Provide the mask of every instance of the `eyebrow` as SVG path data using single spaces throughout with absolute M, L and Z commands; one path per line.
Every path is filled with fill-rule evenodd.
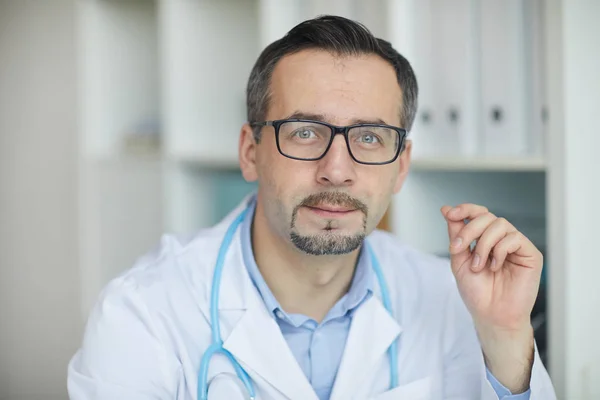
M 323 122 L 329 122 L 332 118 L 325 114 L 320 114 L 308 113 L 299 111 L 295 111 L 295 112 L 285 118 L 286 119 L 302 119 L 318 121 Z M 357 124 L 377 124 L 390 125 L 380 118 L 368 119 L 358 118 L 350 121 L 350 125 Z

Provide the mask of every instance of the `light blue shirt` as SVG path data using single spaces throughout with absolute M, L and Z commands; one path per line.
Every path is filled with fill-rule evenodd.
M 349 291 L 334 305 L 320 324 L 311 318 L 303 315 L 286 313 L 279 304 L 260 273 L 253 254 L 251 238 L 251 229 L 255 208 L 255 200 L 242 223 L 241 236 L 244 261 L 251 278 L 266 306 L 277 322 L 288 345 L 320 400 L 329 399 L 346 343 L 353 314 L 361 304 L 373 294 L 374 273 L 366 253 L 361 251 Z M 530 400 L 530 390 L 521 394 L 513 395 L 487 371 L 488 378 L 500 400 Z

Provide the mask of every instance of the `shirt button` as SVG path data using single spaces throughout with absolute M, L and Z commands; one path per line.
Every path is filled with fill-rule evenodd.
M 277 310 L 275 314 L 276 314 L 276 316 L 280 319 L 284 319 L 284 315 L 282 311 L 281 310 Z

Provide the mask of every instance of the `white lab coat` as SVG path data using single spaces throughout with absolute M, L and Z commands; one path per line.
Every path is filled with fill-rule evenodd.
M 203 231 L 187 242 L 165 235 L 157 252 L 143 257 L 135 267 L 111 282 L 103 292 L 89 319 L 82 347 L 69 363 L 68 388 L 71 399 L 133 400 L 150 399 L 196 399 L 198 370 L 203 353 L 211 342 L 209 303 L 213 273 L 217 252 L 229 223 L 245 207 L 244 202 L 217 226 Z M 483 359 L 471 318 L 460 298 L 447 261 L 417 252 L 386 233 L 375 231 L 369 238 L 389 286 L 394 315 L 388 314 L 377 293 L 363 304 L 354 315 L 347 343 L 331 396 L 335 400 L 362 399 L 451 400 L 496 400 L 497 396 L 486 377 Z M 315 394 L 289 348 L 277 324 L 265 307 L 244 266 L 238 229 L 226 258 L 220 291 L 219 312 L 224 347 L 231 352 L 251 376 L 258 399 L 287 399 L 318 400 Z M 247 394 L 229 362 L 220 354 L 212 358 L 209 371 L 209 399 L 246 399 Z M 553 387 L 536 351 L 531 382 L 531 400 L 555 400 Z M 399 387 L 388 391 L 390 375 L 387 348 L 398 337 Z

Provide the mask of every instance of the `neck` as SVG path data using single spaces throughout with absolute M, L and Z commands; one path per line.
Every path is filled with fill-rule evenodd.
M 290 243 L 288 238 L 284 238 L 274 233 L 267 224 L 263 208 L 257 203 L 252 229 L 252 244 L 255 260 L 263 278 L 279 303 L 286 312 L 302 314 L 320 322 L 340 298 L 348 292 L 353 277 L 358 255 L 359 249 L 344 255 L 320 256 L 314 256 L 303 253 Z

